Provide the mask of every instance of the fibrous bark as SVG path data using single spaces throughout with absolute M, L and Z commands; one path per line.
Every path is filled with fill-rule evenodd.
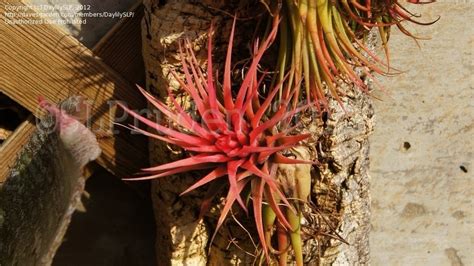
M 55 253 L 61 243 L 72 215 L 80 199 L 85 183 L 82 173 L 84 164 L 76 158 L 59 136 L 54 119 L 49 115 L 44 118 L 27 144 L 20 153 L 8 176 L 7 180 L 0 189 L 0 265 L 51 265 Z M 61 105 L 68 111 L 75 111 L 79 100 L 75 97 L 71 97 Z
M 368 166 L 368 136 L 372 130 L 373 112 L 370 99 L 364 94 L 351 88 L 341 88 L 346 94 L 342 99 L 343 108 L 335 101 L 330 101 L 330 114 L 326 116 L 307 114 L 300 117 L 306 127 L 300 130 L 312 132 L 313 138 L 297 151 L 303 157 L 319 161 L 320 165 L 312 169 L 297 167 L 280 168 L 279 175 L 288 176 L 294 175 L 296 171 L 306 171 L 312 181 L 311 204 L 306 204 L 303 230 L 305 261 L 310 265 L 324 265 L 367 264 L 369 260 L 368 243 L 370 204 Z M 216 221 L 215 216 L 219 206 L 211 210 L 211 214 L 203 220 L 198 220 L 200 204 L 205 195 L 204 189 L 183 197 L 179 196 L 202 172 L 169 177 L 153 181 L 152 195 L 157 223 L 157 237 L 156 248 L 159 265 L 248 265 L 256 261 L 252 254 L 256 252 L 247 233 L 231 218 L 218 234 L 209 252 L 209 237 L 213 232 Z M 180 71 L 178 43 L 185 38 L 190 39 L 199 60 L 205 68 L 207 34 L 212 20 L 216 26 L 215 42 L 217 51 L 214 56 L 217 63 L 224 61 L 215 55 L 226 49 L 230 26 L 234 9 L 247 4 L 242 1 L 197 1 L 173 0 L 167 1 L 145 0 L 145 16 L 142 22 L 143 52 L 147 75 L 147 89 L 166 100 L 166 89 L 171 88 L 182 102 L 191 105 L 170 73 L 171 68 Z M 151 164 L 156 165 L 185 156 L 181 151 L 157 142 L 151 142 L 150 147 Z M 249 43 L 248 29 L 238 24 L 234 47 Z M 236 214 L 236 218 L 249 229 L 250 235 L 255 236 L 252 219 Z M 251 2 L 257 7 L 259 1 Z
M 345 111 L 334 100 L 331 105 L 332 113 L 322 126 L 323 130 L 317 145 L 319 159 L 322 163 L 317 169 L 314 180 L 312 197 L 319 212 L 319 221 L 316 225 L 332 235 L 338 234 L 347 244 L 333 237 L 318 237 L 319 241 L 318 246 L 321 265 L 364 265 L 369 263 L 370 202 L 369 185 L 369 145 L 368 136 L 372 132 L 374 120 L 372 103 L 368 96 L 359 91 L 349 91 L 348 95 L 343 98 Z

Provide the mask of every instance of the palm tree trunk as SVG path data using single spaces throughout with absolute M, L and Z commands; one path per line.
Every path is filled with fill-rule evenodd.
M 368 165 L 368 136 L 372 130 L 373 122 L 373 111 L 370 99 L 359 91 L 345 90 L 347 94 L 343 99 L 344 111 L 337 102 L 331 102 L 330 107 L 331 114 L 321 119 L 302 117 L 306 126 L 312 133 L 315 141 L 306 145 L 300 153 L 320 161 L 321 165 L 306 174 L 312 178 L 311 206 L 308 203 L 303 230 L 305 261 L 310 265 L 344 265 L 367 264 L 369 260 L 369 248 L 368 243 L 370 206 Z M 247 233 L 234 221 L 229 221 L 219 232 L 210 249 L 209 239 L 213 232 L 216 221 L 216 208 L 210 210 L 211 214 L 204 219 L 198 220 L 200 204 L 205 195 L 204 190 L 184 197 L 179 196 L 197 177 L 190 174 L 185 174 L 153 181 L 152 191 L 157 227 L 156 251 L 158 265 L 248 265 L 256 261 L 253 255 L 255 249 Z M 179 69 L 178 41 L 186 37 L 191 40 L 199 60 L 205 64 L 207 35 L 212 19 L 216 26 L 215 39 L 217 54 L 227 48 L 227 40 L 233 18 L 227 14 L 233 14 L 235 9 L 247 5 L 261 5 L 256 1 L 240 1 L 144 0 L 145 16 L 142 22 L 143 54 L 146 67 L 147 89 L 165 98 L 167 89 L 178 91 L 178 85 L 169 73 L 171 69 Z M 182 156 L 182 152 L 157 142 L 151 142 L 150 147 L 151 164 L 156 165 Z M 244 37 L 248 38 L 248 28 L 238 26 L 234 47 L 245 46 Z M 246 221 L 245 216 L 238 221 L 250 228 L 250 235 L 255 236 L 251 221 Z M 186 103 L 190 99 L 178 96 L 178 100 Z M 216 63 L 224 61 L 215 56 Z M 292 174 L 290 169 L 286 174 Z

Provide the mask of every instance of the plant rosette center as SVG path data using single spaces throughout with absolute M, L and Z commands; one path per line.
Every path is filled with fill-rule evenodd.
M 229 157 L 235 157 L 239 155 L 239 152 L 242 148 L 243 147 L 239 142 L 235 134 L 221 134 L 223 135 L 219 135 L 215 143 L 216 148 L 217 148 Z M 239 157 L 243 157 L 242 155 Z

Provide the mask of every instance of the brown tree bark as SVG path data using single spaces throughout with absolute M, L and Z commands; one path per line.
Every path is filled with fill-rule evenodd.
M 279 176 L 291 177 L 297 171 L 304 171 L 312 181 L 311 204 L 307 204 L 304 222 L 305 260 L 308 265 L 352 265 L 367 264 L 369 260 L 368 236 L 370 225 L 368 138 L 373 126 L 373 110 L 370 99 L 362 93 L 351 88 L 340 88 L 347 94 L 342 98 L 344 109 L 336 102 L 330 101 L 330 115 L 321 118 L 309 115 L 301 117 L 307 131 L 312 132 L 313 140 L 294 152 L 309 159 L 317 159 L 322 164 L 312 170 L 295 166 L 280 168 Z M 201 201 L 204 197 L 204 189 L 183 197 L 178 195 L 203 173 L 193 173 L 153 180 L 152 196 L 157 224 L 157 235 L 156 248 L 158 265 L 248 265 L 257 261 L 252 255 L 255 251 L 247 233 L 231 218 L 219 232 L 209 252 L 209 237 L 213 232 L 219 207 L 211 208 L 211 214 L 202 220 L 197 220 Z M 207 35 L 212 19 L 216 26 L 215 42 L 216 46 L 215 60 L 219 63 L 219 53 L 227 47 L 228 36 L 234 10 L 249 5 L 261 5 L 256 1 L 240 1 L 144 0 L 145 14 L 142 24 L 143 48 L 148 90 L 166 99 L 166 88 L 171 87 L 176 93 L 180 91 L 177 83 L 170 74 L 171 69 L 179 70 L 178 41 L 186 37 L 191 40 L 198 58 L 205 66 Z M 151 164 L 155 165 L 184 156 L 182 152 L 166 145 L 152 141 L 150 145 Z M 248 41 L 248 27 L 238 25 L 235 42 L 236 48 Z M 250 235 L 257 235 L 252 230 L 253 222 L 237 214 L 239 221 L 249 228 Z M 189 102 L 189 98 L 183 96 L 178 99 L 184 103 Z
M 70 148 L 60 137 L 53 117 L 48 114 L 43 118 L 41 123 L 36 125 L 35 131 L 19 154 L 9 173 L 7 180 L 0 188 L 0 265 L 51 265 L 55 254 L 61 243 L 66 231 L 73 213 L 80 201 L 80 197 L 84 189 L 85 180 L 83 175 L 84 163 L 79 161 Z M 70 113 L 78 110 L 79 97 L 70 97 L 61 103 L 62 109 Z

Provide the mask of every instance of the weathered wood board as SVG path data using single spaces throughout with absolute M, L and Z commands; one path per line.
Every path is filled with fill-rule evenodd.
M 141 11 L 141 7 L 136 6 L 137 11 L 136 16 L 122 23 L 114 28 L 111 34 L 97 45 L 95 53 L 82 45 L 74 38 L 64 33 L 53 25 L 41 24 L 36 25 L 28 24 L 9 25 L 5 23 L 4 10 L 6 2 L 0 0 L 0 18 L 2 29 L 0 40 L 2 48 L 0 52 L 0 71 L 2 75 L 0 82 L 0 89 L 8 96 L 37 116 L 42 114 L 37 109 L 37 97 L 41 95 L 53 102 L 58 102 L 71 95 L 82 95 L 93 102 L 90 119 L 92 130 L 96 133 L 107 136 L 99 139 L 103 153 L 98 162 L 105 168 L 120 177 L 130 174 L 147 164 L 147 143 L 145 138 L 125 132 L 113 135 L 112 131 L 115 114 L 114 100 L 124 101 L 133 108 L 140 108 L 146 105 L 133 84 L 142 80 L 143 70 L 141 64 L 139 23 Z M 19 1 L 8 1 L 8 5 L 25 5 Z M 27 9 L 25 16 L 35 11 Z M 125 156 L 129 154 L 134 154 L 134 156 Z

